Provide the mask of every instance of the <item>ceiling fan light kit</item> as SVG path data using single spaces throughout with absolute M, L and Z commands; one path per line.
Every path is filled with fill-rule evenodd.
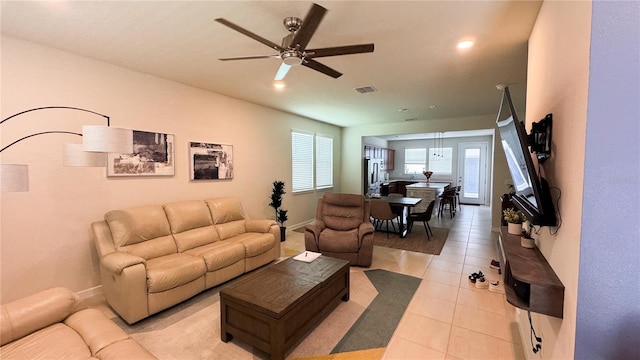
M 317 49 L 306 49 L 307 46 L 327 11 L 324 7 L 314 3 L 303 20 L 297 17 L 286 17 L 283 21 L 284 26 L 290 33 L 283 38 L 282 47 L 223 18 L 216 19 L 216 21 L 277 51 L 277 55 L 252 56 L 225 58 L 218 59 L 222 61 L 235 60 L 244 60 L 270 58 L 280 58 L 282 63 L 276 74 L 274 80 L 279 81 L 284 79 L 291 66 L 301 65 L 335 78 L 341 77 L 341 73 L 313 59 L 315 58 L 374 52 L 374 43 L 333 47 Z

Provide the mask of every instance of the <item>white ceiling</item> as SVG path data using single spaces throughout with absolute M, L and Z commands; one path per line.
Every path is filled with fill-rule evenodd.
M 304 17 L 313 2 L 306 1 L 9 1 L 1 0 L 2 33 L 214 92 L 340 126 L 355 126 L 368 124 L 463 117 L 497 113 L 501 95 L 495 88 L 496 84 L 509 84 L 513 98 L 524 103 L 526 86 L 527 42 L 542 1 L 316 1 L 329 10 L 307 48 L 316 48 L 367 43 L 375 43 L 374 53 L 321 58 L 320 62 L 343 73 L 342 77 L 335 79 L 305 67 L 292 68 L 285 80 L 287 87 L 279 91 L 272 88 L 272 80 L 279 66 L 277 58 L 223 62 L 216 59 L 226 57 L 275 54 L 274 50 L 213 20 L 222 17 L 277 44 L 288 33 L 281 23 L 286 16 Z M 456 49 L 456 42 L 464 39 L 475 39 L 475 46 L 465 51 Z M 353 89 L 365 86 L 376 87 L 377 92 L 361 94 Z

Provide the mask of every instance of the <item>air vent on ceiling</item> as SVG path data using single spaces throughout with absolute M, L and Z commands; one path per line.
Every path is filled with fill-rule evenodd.
M 355 92 L 356 91 L 362 94 L 366 93 L 370 93 L 375 92 L 378 90 L 371 86 L 365 86 L 363 87 L 355 88 Z

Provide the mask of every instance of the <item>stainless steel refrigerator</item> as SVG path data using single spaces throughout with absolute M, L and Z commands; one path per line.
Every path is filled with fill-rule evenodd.
M 364 158 L 363 175 L 364 173 L 363 184 L 363 195 L 379 195 L 381 186 L 383 169 L 382 164 L 382 159 L 374 159 Z

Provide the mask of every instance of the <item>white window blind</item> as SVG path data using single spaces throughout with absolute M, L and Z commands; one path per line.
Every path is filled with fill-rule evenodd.
M 313 156 L 313 135 L 304 133 L 292 132 L 292 191 L 295 192 L 313 190 L 313 171 L 314 167 Z
M 425 169 L 426 171 L 427 148 L 405 148 L 404 173 L 407 174 L 415 174 L 422 173 Z
M 429 148 L 429 169 L 435 173 L 433 174 L 444 175 L 452 175 L 453 152 L 451 147 L 445 147 L 443 148 Z
M 316 188 L 325 188 L 332 187 L 333 173 L 333 139 L 327 137 L 316 135 Z

